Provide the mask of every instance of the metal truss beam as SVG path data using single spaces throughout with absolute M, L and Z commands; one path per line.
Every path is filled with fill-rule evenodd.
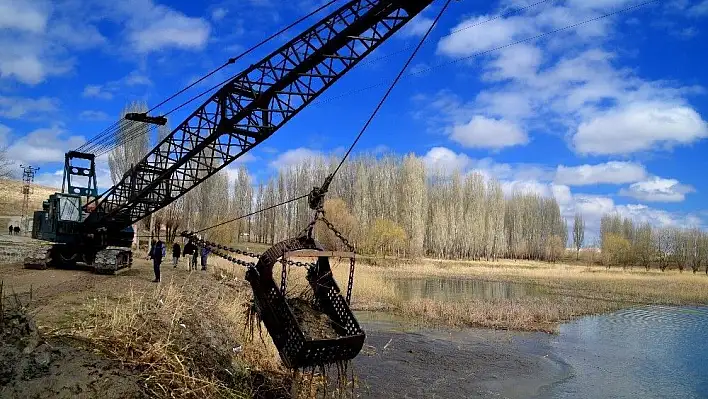
M 125 175 L 123 179 L 106 193 L 90 223 L 117 228 L 125 227 L 168 205 L 269 137 L 427 6 L 433 0 L 351 0 L 278 49 L 240 73 L 196 110 Z

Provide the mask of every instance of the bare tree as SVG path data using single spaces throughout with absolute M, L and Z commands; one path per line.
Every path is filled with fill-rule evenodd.
M 708 250 L 704 244 L 706 237 L 706 233 L 697 228 L 692 228 L 687 234 L 689 263 L 690 263 L 692 270 L 694 274 L 700 270 L 701 264 L 705 261 L 706 255 L 705 251 Z
M 576 249 L 576 260 L 580 259 L 579 258 L 579 252 L 582 247 L 584 243 L 585 223 L 581 214 L 576 212 L 574 219 L 573 232 L 573 242 Z
M 143 122 L 129 121 L 124 119 L 125 114 L 135 112 L 140 113 L 147 112 L 148 108 L 146 103 L 142 102 L 131 102 L 121 111 L 119 124 L 115 139 L 118 144 L 108 155 L 108 163 L 113 183 L 116 184 L 122 180 L 126 173 L 146 155 L 149 149 L 149 125 Z M 152 234 L 151 217 L 137 223 L 133 226 L 137 240 L 138 250 L 140 247 L 140 227 L 147 228 Z
M 246 215 L 252 211 L 253 192 L 251 179 L 246 167 L 241 165 L 234 183 L 234 190 L 232 202 L 232 211 L 233 217 L 240 217 Z M 250 217 L 235 222 L 234 228 L 236 232 L 236 241 L 241 241 L 244 236 L 250 237 L 249 224 Z
M 671 252 L 675 261 L 680 272 L 684 272 L 683 271 L 689 260 L 689 256 L 688 239 L 686 232 L 682 229 L 678 228 L 671 228 L 670 237 Z
M 638 260 L 645 270 L 649 271 L 651 263 L 657 253 L 656 244 L 656 236 L 652 229 L 651 225 L 648 222 L 639 227 L 635 234 L 635 247 L 634 251 Z
M 8 178 L 12 177 L 13 173 L 11 168 L 13 164 L 9 157 L 6 146 L 2 146 L 0 149 L 0 178 Z
M 658 256 L 660 270 L 664 272 L 668 266 L 670 258 L 672 255 L 672 247 L 671 232 L 669 228 L 658 228 L 656 236 L 656 241 Z

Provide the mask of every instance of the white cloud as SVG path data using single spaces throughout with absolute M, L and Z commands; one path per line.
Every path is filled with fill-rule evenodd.
M 107 100 L 114 98 L 115 94 L 122 90 L 129 87 L 140 86 L 149 86 L 153 84 L 149 77 L 137 71 L 133 71 L 124 77 L 117 80 L 110 81 L 104 84 L 90 84 L 85 86 L 82 95 L 83 97 Z
M 670 82 L 643 79 L 632 69 L 622 67 L 619 55 L 603 48 L 614 38 L 615 18 L 606 18 L 579 27 L 555 33 L 542 42 L 527 42 L 504 48 L 474 58 L 474 68 L 482 70 L 482 83 L 487 86 L 466 103 L 446 93 L 425 104 L 433 108 L 427 122 L 439 131 L 439 125 L 459 125 L 463 115 L 467 118 L 477 115 L 515 123 L 522 132 L 545 132 L 556 135 L 565 135 L 574 150 L 589 154 L 624 154 L 691 143 L 708 135 L 704 120 L 687 101 L 686 97 L 703 89 L 683 86 Z M 465 57 L 506 45 L 518 40 L 587 20 L 628 4 L 630 0 L 574 1 L 526 9 L 523 14 L 491 21 L 482 26 L 463 30 L 439 40 L 437 50 L 439 54 L 452 58 Z M 488 16 L 465 17 L 452 31 L 483 22 Z M 509 0 L 501 5 L 521 6 L 527 4 Z M 453 109 L 445 107 L 451 103 L 459 105 Z
M 408 37 L 423 36 L 434 22 L 434 20 L 430 18 L 423 16 L 423 14 L 419 14 L 410 21 L 401 29 L 400 34 L 401 37 Z
M 465 154 L 458 154 L 447 148 L 443 147 L 434 147 L 427 152 L 423 157 L 423 161 L 428 170 L 452 173 L 456 170 L 463 172 L 472 164 L 472 160 Z
M 554 171 L 541 165 L 518 163 L 512 164 L 496 162 L 494 159 L 488 157 L 479 159 L 474 159 L 463 153 L 457 153 L 450 149 L 445 147 L 434 147 L 422 156 L 423 161 L 427 168 L 433 170 L 437 169 L 451 174 L 456 169 L 463 173 L 477 172 L 488 178 L 494 178 L 498 180 L 536 180 L 544 182 L 548 182 L 552 180 L 554 175 Z
M 59 99 L 48 97 L 41 97 L 36 99 L 20 97 L 9 97 L 0 95 L 0 116 L 9 119 L 40 119 L 57 111 L 59 106 Z
M 672 179 L 666 179 L 655 176 L 648 180 L 635 183 L 630 185 L 629 188 L 620 190 L 620 195 L 629 196 L 641 201 L 652 202 L 681 202 L 685 199 L 685 195 L 696 191 L 692 186 L 681 184 L 678 180 Z
M 523 17 L 514 17 L 503 19 L 497 19 L 487 23 L 481 28 L 474 27 L 469 29 L 464 29 L 472 25 L 477 25 L 489 19 L 490 16 L 485 15 L 467 19 L 450 29 L 450 33 L 463 29 L 464 30 L 442 38 L 438 44 L 437 51 L 442 54 L 457 57 L 470 55 L 506 44 L 523 35 L 529 34 L 535 31 L 535 24 L 531 23 Z
M 8 143 L 9 139 L 9 135 L 12 130 L 11 128 L 0 123 L 0 147 L 2 147 Z
M 228 11 L 224 8 L 220 7 L 218 7 L 211 12 L 211 16 L 214 21 L 219 21 L 223 19 L 226 15 Z
M 57 126 L 51 126 L 53 127 L 37 129 L 11 143 L 8 150 L 8 154 L 15 162 L 23 162 L 35 164 L 40 164 L 54 162 L 63 162 L 66 151 L 76 148 L 85 142 L 84 136 L 69 136 L 65 130 Z
M 60 169 L 53 172 L 41 172 L 36 175 L 34 181 L 35 184 L 42 186 L 54 188 L 60 191 L 62 186 L 63 180 L 63 169 Z
M 606 163 L 591 165 L 586 164 L 572 167 L 561 165 L 557 167 L 555 179 L 556 183 L 573 186 L 605 184 L 623 184 L 636 182 L 645 178 L 647 174 L 643 165 L 632 162 L 611 161 Z
M 48 17 L 47 10 L 41 7 L 41 2 L 35 2 L 11 0 L 0 0 L 0 29 L 15 29 L 35 33 L 40 33 L 44 31 L 46 27 Z
M 152 0 L 114 1 L 98 0 L 36 0 L 28 1 L 0 0 L 0 79 L 11 79 L 27 85 L 36 85 L 51 77 L 63 75 L 72 71 L 78 59 L 76 51 L 105 47 L 109 42 L 98 28 L 112 23 L 124 32 L 116 37 L 126 40 L 129 52 L 117 43 L 111 43 L 111 49 L 117 49 L 122 54 L 127 54 L 130 60 L 139 59 L 130 53 L 144 54 L 167 48 L 194 50 L 202 49 L 208 40 L 211 30 L 209 23 L 203 18 L 190 17 L 172 8 L 157 4 Z
M 83 5 L 71 0 L 58 0 L 54 1 L 42 0 L 26 1 L 0 0 L 0 79 L 12 79 L 24 84 L 35 85 L 45 81 L 48 77 L 62 75 L 72 70 L 75 60 L 72 50 L 84 50 L 104 44 L 106 40 L 92 23 L 95 19 L 87 16 Z
M 300 164 L 305 161 L 320 161 L 324 159 L 324 154 L 319 151 L 301 147 L 295 149 L 286 151 L 280 155 L 274 160 L 270 162 L 271 166 L 278 169 L 286 169 Z
M 540 196 L 549 197 L 553 196 L 553 192 L 548 184 L 546 184 L 533 180 L 514 180 L 510 181 L 501 181 L 502 189 L 507 197 L 515 193 L 526 194 L 535 194 Z
M 480 148 L 499 149 L 512 146 L 528 144 L 529 140 L 525 132 L 519 128 L 516 124 L 508 121 L 489 118 L 479 115 L 472 117 L 468 124 L 454 126 L 450 138 L 464 146 L 470 148 Z
M 123 10 L 128 11 L 131 17 L 127 23 L 127 38 L 133 49 L 139 53 L 147 53 L 168 48 L 175 48 L 191 50 L 198 50 L 204 47 L 211 32 L 211 28 L 208 22 L 201 18 L 190 17 L 166 6 L 155 4 L 151 1 L 145 1 L 141 10 L 126 10 L 124 5 Z
M 147 75 L 145 75 L 137 71 L 133 71 L 125 77 L 115 83 L 121 83 L 127 86 L 136 86 L 143 85 L 147 86 L 152 85 L 152 82 Z
M 699 3 L 692 6 L 688 11 L 690 15 L 695 16 L 703 16 L 708 15 L 708 0 L 704 0 Z
M 101 85 L 86 85 L 82 93 L 82 97 L 93 98 L 97 98 L 102 99 L 109 100 L 113 98 L 113 94 L 108 91 L 104 91 L 103 86 Z
M 687 144 L 699 139 L 708 137 L 708 125 L 695 110 L 690 107 L 657 103 L 637 103 L 622 109 L 612 110 L 581 124 L 573 138 L 575 149 L 582 154 L 622 154 L 652 149 L 658 145 L 668 147 L 678 144 Z
M 104 121 L 110 119 L 109 115 L 102 111 L 89 110 L 85 110 L 80 113 L 79 118 L 83 120 L 90 121 Z

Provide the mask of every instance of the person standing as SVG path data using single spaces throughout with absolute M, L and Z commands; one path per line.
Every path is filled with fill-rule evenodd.
M 201 270 L 206 272 L 207 268 L 207 258 L 210 251 L 206 246 L 203 246 L 201 252 Z
M 188 261 L 188 270 L 192 271 L 192 269 L 196 270 L 196 261 L 198 253 L 197 252 L 197 248 L 196 246 L 191 239 L 190 239 L 184 248 L 183 254 L 186 258 L 187 255 L 192 255 L 191 259 L 189 260 Z
M 172 249 L 173 261 L 174 268 L 178 268 L 177 267 L 179 260 L 181 254 L 180 253 L 181 248 L 178 242 L 175 242 Z
M 150 256 L 153 261 L 154 272 L 155 276 L 155 280 L 152 282 L 160 282 L 160 267 L 162 259 L 166 256 L 166 247 L 164 243 L 159 239 L 156 243 L 155 243 L 150 252 Z
M 12 235 L 13 233 L 13 227 L 11 224 L 9 227 L 9 234 Z

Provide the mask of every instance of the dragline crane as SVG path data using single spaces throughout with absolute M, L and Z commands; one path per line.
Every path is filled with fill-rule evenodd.
M 111 273 L 130 266 L 132 262 L 131 246 L 134 234 L 132 225 L 168 205 L 268 138 L 430 4 L 433 0 L 350 0 L 276 50 L 245 69 L 220 88 L 124 175 L 121 180 L 98 197 L 94 154 L 72 151 L 66 154 L 63 191 L 52 195 L 34 215 L 32 237 L 52 243 L 47 249 L 41 249 L 26 258 L 25 266 L 29 268 L 43 268 L 78 262 L 87 263 L 98 272 Z M 164 124 L 164 118 L 133 113 L 125 117 L 140 122 Z M 83 185 L 77 184 L 77 176 L 88 182 Z

